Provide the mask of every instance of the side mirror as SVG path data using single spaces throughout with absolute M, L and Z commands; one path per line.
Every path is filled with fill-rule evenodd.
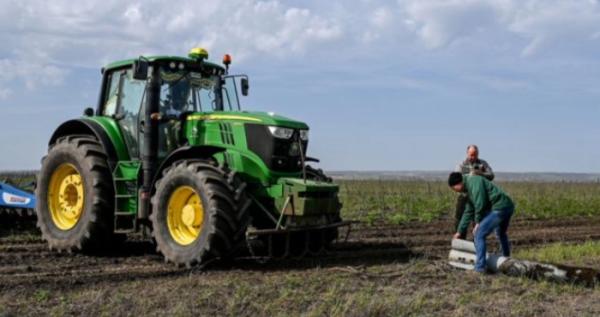
M 240 82 L 241 86 L 241 91 L 243 96 L 247 96 L 248 94 L 249 86 L 249 82 L 248 78 L 241 78 Z
M 148 72 L 149 64 L 148 62 L 144 60 L 139 59 L 135 61 L 134 62 L 132 66 L 133 75 L 133 79 L 140 80 L 146 80 L 148 77 Z
M 94 111 L 91 107 L 87 107 L 86 109 L 85 107 L 84 113 L 83 111 L 84 116 L 90 117 L 94 116 Z

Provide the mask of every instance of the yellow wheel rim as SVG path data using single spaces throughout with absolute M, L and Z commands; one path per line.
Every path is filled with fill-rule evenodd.
M 68 230 L 73 228 L 77 223 L 81 217 L 84 208 L 85 192 L 82 177 L 73 165 L 68 163 L 63 163 L 53 173 L 50 180 L 48 192 L 48 204 L 52 220 L 57 227 L 62 230 Z
M 188 245 L 194 242 L 199 236 L 202 230 L 204 218 L 204 212 L 201 199 L 197 192 L 190 186 L 181 186 L 174 191 L 169 199 L 167 215 L 167 223 L 170 234 L 175 241 L 181 245 Z

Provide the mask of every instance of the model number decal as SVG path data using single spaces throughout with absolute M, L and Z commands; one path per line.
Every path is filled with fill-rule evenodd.
M 23 197 L 14 195 L 7 193 L 3 193 L 2 197 L 5 202 L 13 204 L 21 205 L 25 205 L 29 203 L 30 202 L 30 198 Z

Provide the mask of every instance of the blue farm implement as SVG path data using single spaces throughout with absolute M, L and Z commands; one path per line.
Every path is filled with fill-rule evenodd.
M 8 184 L 0 182 L 0 213 L 15 214 L 21 216 L 33 216 L 35 207 L 36 199 L 34 194 Z

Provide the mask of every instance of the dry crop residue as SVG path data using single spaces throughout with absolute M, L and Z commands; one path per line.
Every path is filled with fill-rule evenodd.
M 448 219 L 425 223 L 355 225 L 347 241 L 338 243 L 331 251 L 321 257 L 279 260 L 261 263 L 245 258 L 226 263 L 215 263 L 205 270 L 180 268 L 164 262 L 151 243 L 134 237 L 117 245 L 111 253 L 100 255 L 69 254 L 50 251 L 35 229 L 27 226 L 18 229 L 0 224 L 0 310 L 17 315 L 56 314 L 171 314 L 206 314 L 227 312 L 237 315 L 281 313 L 290 314 L 308 312 L 316 314 L 403 314 L 408 311 L 428 314 L 463 313 L 462 309 L 486 309 L 486 299 L 477 297 L 480 278 L 450 269 L 445 263 L 452 231 L 452 222 Z M 584 312 L 600 312 L 600 305 L 594 306 L 595 294 L 585 290 L 577 290 L 565 298 L 564 290 L 541 284 L 539 291 L 528 281 L 498 277 L 499 285 L 488 280 L 487 290 L 503 294 L 507 300 L 517 301 L 516 305 L 505 307 L 524 314 L 563 310 L 567 313 L 572 309 L 566 301 L 588 303 Z M 508 231 L 515 247 L 534 246 L 561 241 L 573 242 L 600 239 L 600 218 L 573 218 L 568 220 L 515 219 Z M 546 298 L 537 304 L 529 301 L 539 297 Z M 512 312 L 491 310 L 492 315 Z M 181 293 L 178 297 L 170 296 L 174 289 Z M 546 300 L 556 300 L 556 305 L 546 305 Z M 529 300 L 518 305 L 520 296 Z M 374 292 L 379 292 L 377 297 L 370 296 Z
M 111 253 L 92 256 L 81 254 L 70 254 L 51 251 L 33 229 L 23 236 L 13 231 L 0 237 L 0 283 L 1 287 L 36 287 L 44 283 L 74 285 L 93 282 L 115 282 L 130 279 L 148 278 L 182 274 L 184 270 L 163 262 L 162 257 L 156 253 L 150 242 L 138 240 L 127 240 Z M 440 220 L 430 223 L 412 223 L 400 225 L 391 225 L 383 224 L 371 226 L 360 224 L 354 225 L 347 241 L 341 241 L 329 252 L 322 257 L 273 261 L 263 264 L 243 259 L 232 265 L 244 267 L 302 267 L 307 265 L 334 266 L 343 266 L 359 264 L 364 262 L 375 263 L 412 256 L 443 257 L 447 254 L 452 233 L 450 221 Z M 528 246 L 563 241 L 573 242 L 600 239 L 600 219 L 581 218 L 568 220 L 516 220 L 508 231 L 514 247 Z

